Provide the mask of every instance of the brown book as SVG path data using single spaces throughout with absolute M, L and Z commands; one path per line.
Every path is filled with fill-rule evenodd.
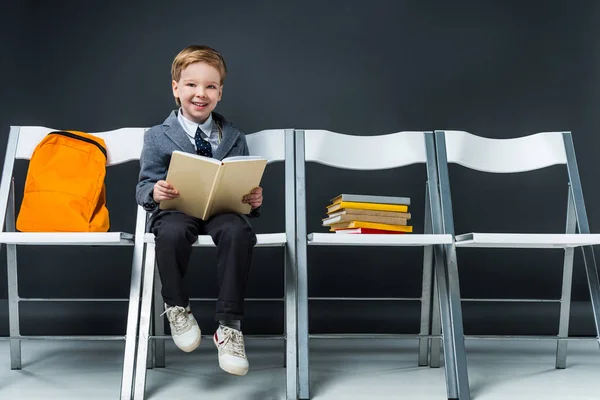
M 364 215 L 385 217 L 394 218 L 402 218 L 411 219 L 411 214 L 407 212 L 381 211 L 346 208 L 338 211 L 330 212 L 328 215 L 329 218 L 334 217 L 341 215 Z
M 380 223 L 390 224 L 397 225 L 407 225 L 407 218 L 395 218 L 382 216 L 362 215 L 344 214 L 346 215 L 340 215 L 323 219 L 321 224 L 324 226 L 328 226 L 334 224 L 345 222 L 356 221 L 360 221 Z
M 260 184 L 267 162 L 266 158 L 247 156 L 231 157 L 219 160 L 179 151 L 173 151 L 166 179 L 180 193 L 178 198 L 161 202 L 159 207 L 164 210 L 175 209 L 195 217 L 205 220 L 216 214 L 226 212 L 236 212 L 242 214 L 248 214 L 251 210 L 251 205 L 242 202 L 243 197 Z

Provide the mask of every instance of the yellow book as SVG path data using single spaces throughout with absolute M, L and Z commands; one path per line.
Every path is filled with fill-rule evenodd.
M 372 203 L 350 202 L 341 201 L 341 202 L 327 206 L 327 214 L 341 209 L 351 208 L 356 209 L 376 210 L 381 211 L 408 212 L 408 206 L 404 205 L 397 205 L 376 203 Z
M 412 226 L 404 226 L 387 224 L 379 223 L 366 222 L 362 221 L 351 221 L 342 223 L 330 225 L 331 231 L 335 231 L 336 229 L 359 228 L 366 228 L 382 230 L 401 232 L 412 232 Z

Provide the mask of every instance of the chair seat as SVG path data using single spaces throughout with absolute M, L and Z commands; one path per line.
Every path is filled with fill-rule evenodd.
M 600 234 L 532 234 L 510 233 L 469 233 L 456 236 L 456 247 L 502 248 L 566 248 L 600 244 Z
M 283 246 L 287 243 L 286 234 L 284 233 L 270 233 L 266 234 L 256 234 L 257 239 L 257 243 L 255 247 L 272 247 Z M 197 241 L 192 245 L 195 247 L 216 247 L 212 239 L 209 235 L 199 235 Z M 154 235 L 150 233 L 146 233 L 144 236 L 144 243 L 154 243 Z
M 133 245 L 134 234 L 119 232 L 0 232 L 0 243 L 8 244 L 27 245 L 103 245 L 109 246 L 124 245 Z
M 312 233 L 308 235 L 308 245 L 338 245 L 361 246 L 421 246 L 439 244 L 452 244 L 452 236 L 448 234 L 348 234 L 326 233 Z

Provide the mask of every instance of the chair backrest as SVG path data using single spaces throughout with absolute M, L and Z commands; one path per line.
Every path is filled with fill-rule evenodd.
M 9 197 L 12 191 L 12 182 L 15 159 L 30 159 L 36 146 L 49 133 L 57 130 L 44 127 L 22 126 L 11 126 L 0 184 L 0 227 L 4 227 Z M 107 149 L 107 166 L 112 166 L 139 159 L 141 155 L 143 144 L 143 139 L 146 128 L 123 128 L 104 132 L 90 133 L 104 139 Z
M 427 157 L 424 132 L 400 132 L 375 136 L 355 136 L 337 133 L 324 130 L 304 130 L 299 138 L 303 138 L 304 160 L 344 169 L 365 170 L 373 170 L 393 168 L 419 163 L 426 163 Z
M 295 195 L 295 169 L 294 134 L 294 129 L 269 129 L 246 135 L 246 138 L 250 155 L 266 157 L 269 163 L 284 161 L 285 169 L 284 175 L 285 177 L 285 228 L 287 239 L 288 254 L 295 255 L 296 220 L 295 215 L 296 202 Z
M 293 147 L 290 147 L 290 153 L 286 154 L 286 140 L 291 141 L 291 145 L 293 146 L 293 130 L 274 129 L 270 130 L 265 130 L 246 135 L 246 138 L 249 149 L 250 155 L 261 156 L 267 158 L 268 163 L 287 160 L 294 160 Z
M 461 131 L 441 131 L 436 133 L 440 142 L 445 141 L 447 163 L 456 163 L 468 168 L 480 171 L 495 173 L 510 173 L 531 171 L 558 164 L 567 164 L 563 132 L 546 132 L 518 138 L 508 139 L 497 139 L 485 138 Z
M 143 145 L 143 139 L 146 128 L 122 128 L 105 132 L 91 133 L 93 135 L 102 138 L 105 142 L 107 149 L 107 166 L 112 166 L 134 160 L 139 160 Z M 16 130 L 17 140 L 17 146 L 14 158 L 19 159 L 30 159 L 35 148 L 42 139 L 49 133 L 57 130 L 43 127 L 31 127 L 11 127 L 11 136 Z
M 435 131 L 436 152 L 442 211 L 444 222 L 445 233 L 454 234 L 454 226 L 452 216 L 452 207 L 448 169 L 447 163 L 455 163 L 474 170 L 492 173 L 518 173 L 536 170 L 559 164 L 566 165 L 570 184 L 569 204 L 574 206 L 577 214 L 577 220 L 581 233 L 589 233 L 589 229 L 571 132 L 546 132 L 510 139 L 496 139 L 480 137 L 467 132 L 459 131 Z

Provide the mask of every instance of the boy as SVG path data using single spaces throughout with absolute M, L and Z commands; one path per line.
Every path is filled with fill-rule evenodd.
M 180 108 L 172 112 L 162 125 L 153 126 L 145 135 L 143 149 L 140 161 L 141 169 L 136 191 L 137 202 L 146 210 L 152 213 L 147 227 L 155 236 L 155 249 L 159 273 L 162 284 L 162 295 L 174 342 L 182 351 L 191 352 L 200 344 L 201 332 L 191 310 L 188 296 L 184 289 L 183 278 L 187 270 L 193 244 L 199 234 L 209 234 L 216 243 L 219 292 L 216 307 L 216 318 L 220 325 L 212 338 L 218 350 L 219 365 L 224 371 L 237 375 L 245 375 L 249 368 L 240 326 L 243 315 L 243 304 L 250 260 L 256 237 L 246 216 L 233 213 L 222 213 L 204 221 L 173 210 L 159 210 L 158 206 L 161 201 L 176 198 L 178 194 L 177 189 L 165 181 L 172 151 L 181 150 L 219 159 L 230 156 L 248 155 L 248 148 L 244 134 L 235 128 L 220 115 L 213 112 L 222 95 L 226 67 L 223 57 L 210 47 L 196 45 L 185 48 L 174 59 L 171 70 L 173 95 Z M 243 202 L 250 204 L 252 208 L 251 216 L 258 216 L 258 210 L 262 203 L 262 190 L 259 186 L 243 198 Z

